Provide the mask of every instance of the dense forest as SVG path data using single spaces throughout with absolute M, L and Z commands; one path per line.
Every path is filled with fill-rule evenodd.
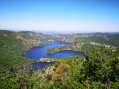
M 45 35 L 42 34 L 39 36 L 30 35 L 28 34 L 32 32 L 20 32 L 4 31 L 0 31 L 0 83 L 0 89 L 119 89 L 119 49 L 119 45 L 117 41 L 118 41 L 118 34 L 104 35 L 96 36 L 98 35 L 69 35 L 67 36 L 61 35 L 52 39 L 55 40 L 55 38 L 59 41 L 72 42 L 72 45 L 59 47 L 61 50 L 65 48 L 70 50 L 75 49 L 78 51 L 83 51 L 85 52 L 84 56 L 76 56 L 60 58 L 61 61 L 56 62 L 47 66 L 41 70 L 33 71 L 32 67 L 29 64 L 27 70 L 26 69 L 23 65 L 31 63 L 35 61 L 35 60 L 22 57 L 23 54 L 29 49 L 35 46 L 37 46 L 46 45 L 47 43 L 40 41 L 40 40 L 45 38 Z M 102 45 L 94 45 L 90 44 L 91 41 L 96 42 L 102 44 L 106 44 L 106 43 L 117 47 L 114 52 L 111 48 L 106 47 Z M 22 69 L 18 69 L 15 73 L 10 70 L 14 68 L 19 66 L 23 66 Z M 40 39 L 40 36 L 41 36 L 43 35 L 44 36 Z M 46 38 L 47 39 L 48 34 Z M 51 37 L 50 35 L 49 38 Z

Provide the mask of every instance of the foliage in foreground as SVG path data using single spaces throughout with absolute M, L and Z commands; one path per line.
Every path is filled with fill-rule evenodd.
M 48 65 L 56 67 L 52 70 L 54 70 L 54 74 L 52 75 L 47 75 L 47 76 L 43 78 L 40 74 L 44 74 L 46 72 L 40 73 L 43 71 L 37 71 L 33 72 L 32 70 L 24 71 L 26 70 L 21 71 L 16 74 L 9 72 L 0 76 L 1 86 L 0 84 L 1 89 L 6 88 L 6 89 L 11 88 L 16 89 L 14 88 L 19 88 L 38 89 L 79 89 L 102 89 L 118 89 L 119 87 L 119 47 L 117 51 L 113 52 L 111 50 L 104 47 L 99 47 L 95 48 L 91 48 L 84 56 L 85 57 L 80 57 L 76 56 L 72 57 L 62 58 L 65 59 L 60 62 L 57 62 L 53 65 Z M 44 68 L 45 72 L 48 67 Z

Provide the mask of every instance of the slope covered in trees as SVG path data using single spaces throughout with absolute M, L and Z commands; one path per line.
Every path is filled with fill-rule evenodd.
M 59 39 L 59 41 L 70 42 L 75 44 L 78 43 L 94 42 L 98 43 L 103 44 L 114 46 L 118 47 L 119 45 L 119 40 L 118 42 L 119 38 L 119 34 L 115 34 L 101 35 L 96 35 L 82 34 L 76 34 L 78 35 L 74 35 L 66 37 L 61 37 L 61 39 Z
M 35 38 L 29 36 L 22 33 L 7 31 L 0 31 L 0 82 L 0 89 L 119 89 L 119 48 L 116 48 L 116 51 L 112 51 L 112 49 L 110 49 L 100 45 L 101 46 L 92 45 L 88 43 L 85 44 L 80 47 L 79 43 L 85 42 L 88 37 L 84 36 L 80 39 L 80 37 L 75 35 L 74 35 L 72 39 L 72 36 L 68 36 L 67 38 L 70 37 L 73 43 L 71 50 L 76 48 L 76 49 L 80 51 L 82 50 L 85 52 L 84 56 L 80 57 L 81 56 L 66 57 L 61 59 L 61 61 L 56 62 L 53 64 L 46 66 L 44 69 L 35 71 L 29 66 L 27 69 L 23 67 L 21 70 L 17 70 L 17 72 L 15 73 L 8 70 L 14 67 L 23 65 L 28 64 L 35 61 L 30 59 L 22 57 L 22 54 L 27 50 L 34 46 L 45 45 L 46 43 L 40 41 Z M 118 37 L 114 35 L 113 37 L 110 36 L 102 37 L 108 40 L 107 37 L 114 40 L 115 37 Z M 69 46 L 63 46 L 60 48 L 64 49 L 64 48 L 68 49 Z M 75 42 L 74 38 L 76 38 Z M 80 40 L 84 39 L 83 41 Z M 3 72 L 6 71 L 8 72 Z
M 119 38 L 119 34 L 111 34 L 109 35 L 88 35 L 83 37 L 82 35 L 82 38 L 79 34 L 79 38 L 75 38 L 75 43 L 82 42 L 80 43 L 89 42 L 94 42 L 98 43 L 105 44 L 113 46 L 117 46 L 115 47 L 119 46 L 119 40 L 118 42 Z
M 11 73 L 12 72 L 8 72 L 5 74 L 0 76 L 1 77 L 0 79 L 1 83 L 0 87 L 6 89 L 11 88 L 16 89 L 14 88 L 19 88 L 38 89 L 80 89 L 118 89 L 119 87 L 119 54 L 118 47 L 117 51 L 113 52 L 109 49 L 104 47 L 99 46 L 101 47 L 91 47 L 83 57 L 78 57 L 78 56 L 62 58 L 62 61 L 58 62 L 57 62 L 54 64 L 47 66 L 42 70 L 34 71 L 33 73 L 32 69 L 26 70 L 28 71 L 22 70 L 18 71 L 17 74 Z
M 59 39 L 59 38 L 63 36 L 59 34 L 50 34 L 52 35 L 49 34 L 41 33 L 29 31 L 20 31 L 20 33 L 26 34 L 25 35 L 38 40 L 45 40 L 43 39 L 55 40 L 55 41 Z
M 62 37 L 59 39 L 58 39 L 59 41 L 70 42 L 73 44 L 71 45 L 65 46 L 55 47 L 47 50 L 46 53 L 49 54 L 59 51 L 68 50 L 78 51 L 76 50 L 81 51 L 85 52 L 90 46 L 100 46 L 100 45 L 104 46 L 113 50 L 115 50 L 115 48 L 119 46 L 119 34 L 115 34 L 101 35 L 88 35 L 82 34 L 84 35 L 80 34 L 78 35 L 74 35 L 66 37 Z
M 32 38 L 40 40 L 44 39 L 48 39 L 47 38 L 46 36 L 48 36 L 42 33 L 38 33 L 30 31 L 20 31 L 20 33 L 22 33 Z
M 39 46 L 47 44 L 46 43 L 32 38 L 21 33 L 10 31 L 0 31 L 0 71 L 2 71 L 0 72 L 5 71 L 14 67 L 24 65 L 22 64 L 27 64 L 33 62 L 34 62 L 34 60 L 22 57 L 22 56 L 26 51 L 35 46 Z
M 88 51 L 91 47 L 97 47 L 97 45 L 93 45 L 89 43 L 81 44 L 82 43 L 79 43 L 70 45 L 62 46 L 51 48 L 46 51 L 47 54 L 51 54 L 59 51 L 69 50 L 78 51 L 84 52 Z

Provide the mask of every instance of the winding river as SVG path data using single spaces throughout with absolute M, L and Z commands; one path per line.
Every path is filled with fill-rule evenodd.
M 23 56 L 24 57 L 26 57 L 32 59 L 39 60 L 41 58 L 47 58 L 45 57 L 54 58 L 61 58 L 71 56 L 77 56 L 75 55 L 80 56 L 84 55 L 83 54 L 82 52 L 68 51 L 61 51 L 54 53 L 50 54 L 46 54 L 46 49 L 47 51 L 50 47 L 51 48 L 64 45 L 69 45 L 72 43 L 64 42 L 57 41 L 55 42 L 50 42 L 51 44 L 46 45 L 32 48 L 26 52 Z M 33 64 L 33 69 L 34 71 L 38 69 L 41 69 L 50 64 L 51 64 L 53 63 L 49 63 L 43 62 L 45 63 L 41 62 L 37 62 Z M 45 41 L 47 40 L 43 40 L 41 41 Z

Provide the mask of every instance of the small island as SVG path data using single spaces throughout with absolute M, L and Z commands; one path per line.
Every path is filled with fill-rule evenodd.
M 61 61 L 61 59 L 55 58 L 41 58 L 36 62 L 54 62 Z

